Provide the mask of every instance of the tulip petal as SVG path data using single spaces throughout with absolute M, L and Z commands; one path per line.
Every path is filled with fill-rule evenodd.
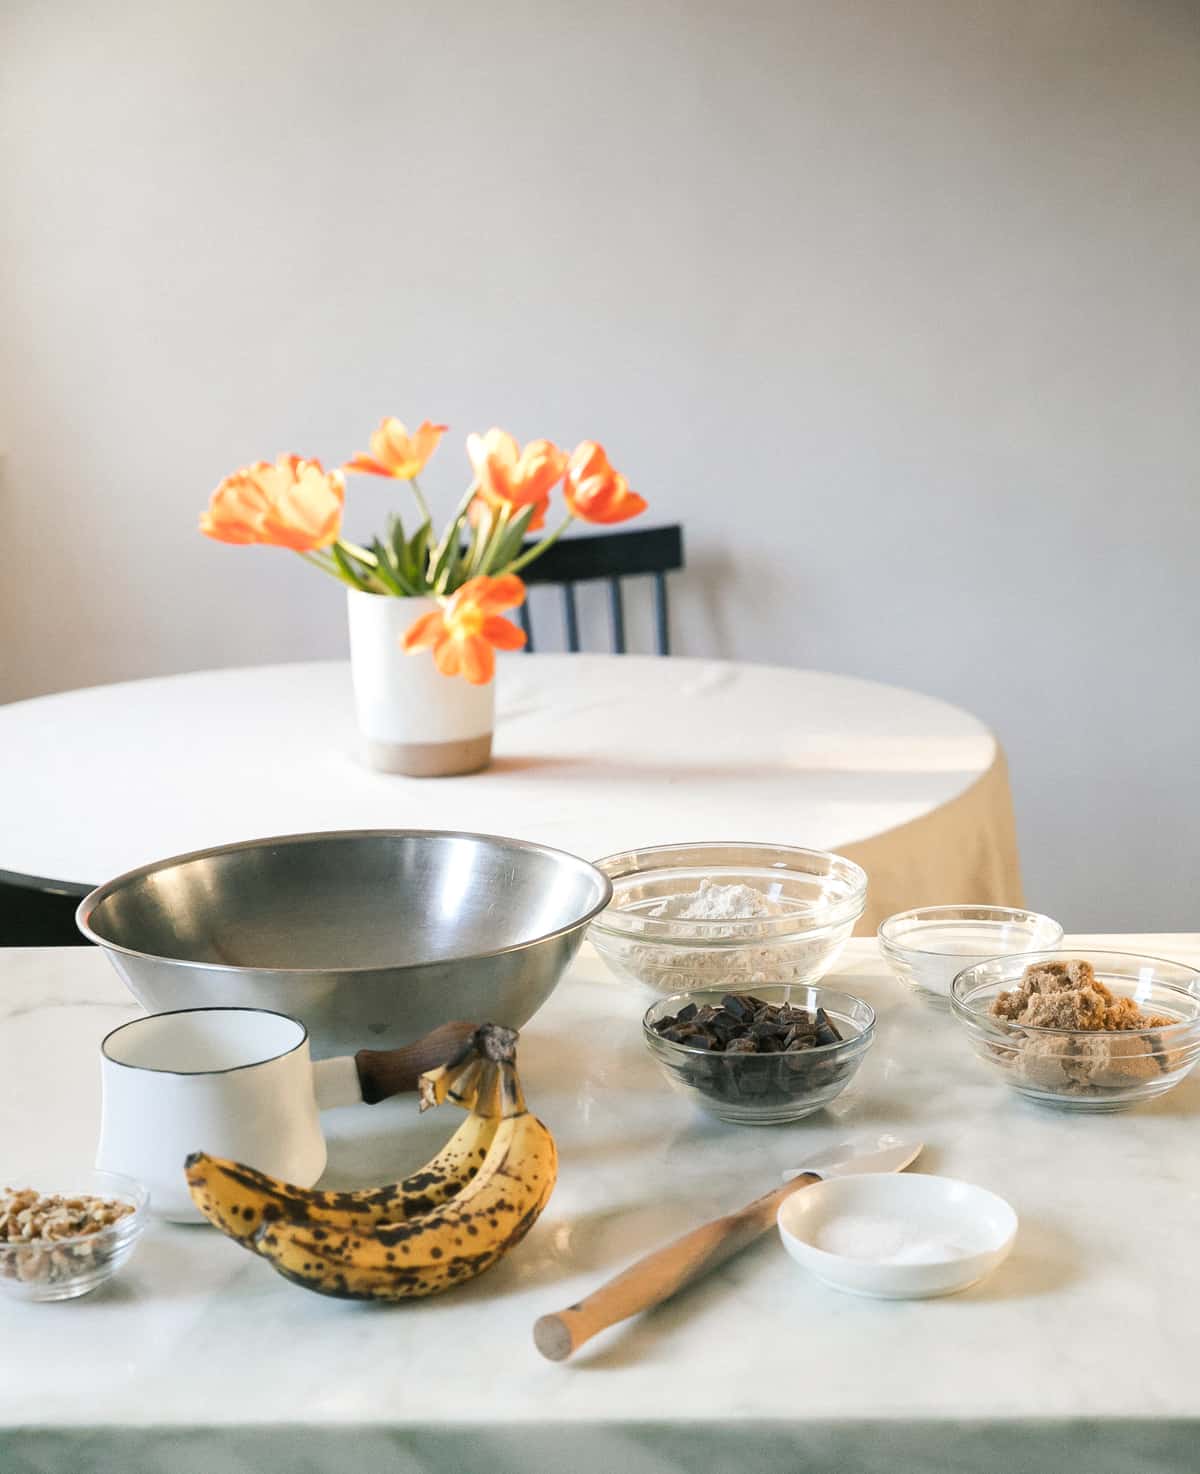
M 480 685 L 485 684 L 492 680 L 495 670 L 495 657 L 491 646 L 482 636 L 469 636 L 457 643 L 461 652 L 462 673 L 471 684 Z
M 367 455 L 360 453 L 352 457 L 350 461 L 346 462 L 342 469 L 348 472 L 365 473 L 385 477 L 390 477 L 394 474 L 378 461 Z
M 486 584 L 475 593 L 472 600 L 480 610 L 486 614 L 497 614 L 508 609 L 517 607 L 525 600 L 526 591 L 524 583 L 517 574 L 507 574 L 499 577 L 487 579 Z
M 302 552 L 320 549 L 335 541 L 340 530 L 344 495 L 344 482 L 338 472 L 326 474 L 317 462 L 300 461 L 285 467 L 281 460 L 273 478 L 275 493 L 262 524 L 263 541 Z
M 603 448 L 596 442 L 580 442 L 572 454 L 567 472 L 564 494 L 570 512 L 575 516 L 590 523 L 611 524 L 631 519 L 647 509 L 647 502 L 636 493 L 631 491 L 625 478 L 613 469 Z
M 526 644 L 527 637 L 524 631 L 511 621 L 499 615 L 490 615 L 483 623 L 479 634 L 495 648 L 509 651 L 520 649 Z
M 219 511 L 210 510 L 202 514 L 199 521 L 199 530 L 211 539 L 231 544 L 245 545 L 254 543 L 259 540 L 255 529 L 245 523 L 224 515 Z
M 434 657 L 438 670 L 444 675 L 453 677 L 459 674 L 461 666 L 461 642 L 452 638 L 447 635 L 440 639 L 434 647 Z
M 522 451 L 514 437 L 494 426 L 484 435 L 473 433 L 467 437 L 467 450 L 480 490 L 487 496 L 517 507 L 544 502 L 566 469 L 567 456 L 553 443 L 543 439 L 529 442 Z M 540 525 L 545 508 L 540 506 L 533 525 Z
M 402 649 L 412 652 L 433 646 L 445 631 L 444 617 L 440 610 L 434 610 L 418 617 L 401 638 Z

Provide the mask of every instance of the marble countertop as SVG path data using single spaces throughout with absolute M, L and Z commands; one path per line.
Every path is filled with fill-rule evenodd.
M 384 1309 L 308 1295 L 209 1228 L 153 1224 L 135 1257 L 111 1285 L 80 1301 L 35 1306 L 0 1297 L 0 1470 L 251 1471 L 339 1469 L 345 1460 L 412 1471 L 561 1467 L 569 1459 L 574 1474 L 702 1469 L 1052 1471 L 1086 1468 L 1093 1474 L 1194 1469 L 1200 1413 L 1195 1357 L 1200 1278 L 1191 1230 L 1200 1192 L 1195 1142 L 1200 1070 L 1168 1095 L 1123 1115 L 1090 1117 L 1050 1113 L 1009 1093 L 971 1054 L 951 1016 L 914 999 L 889 977 L 872 941 L 852 941 L 833 977 L 879 1010 L 878 1039 L 856 1079 L 830 1111 L 786 1128 L 722 1126 L 669 1091 L 641 1044 L 637 1021 L 649 998 L 610 979 L 589 948 L 522 1036 L 521 1068 L 529 1099 L 560 1141 L 560 1185 L 532 1235 L 491 1273 L 447 1297 Z M 847 1297 L 804 1276 L 771 1235 L 666 1307 L 605 1333 L 567 1365 L 545 1363 L 531 1343 L 533 1319 L 576 1299 L 646 1250 L 779 1184 L 780 1172 L 840 1139 L 889 1131 L 925 1139 L 918 1169 L 965 1178 L 1007 1196 L 1022 1220 L 1014 1255 L 989 1280 L 952 1299 L 885 1303 Z M 0 951 L 0 1182 L 89 1164 L 97 1135 L 99 1038 L 137 1010 L 99 951 Z M 406 1100 L 329 1112 L 330 1182 L 345 1185 L 400 1176 L 431 1154 L 455 1124 Z M 1107 938 L 1111 945 L 1200 964 L 1200 935 Z

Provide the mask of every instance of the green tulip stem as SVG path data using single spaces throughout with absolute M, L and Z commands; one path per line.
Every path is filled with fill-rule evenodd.
M 432 514 L 426 499 L 418 483 L 415 473 L 410 479 L 410 485 L 415 498 L 423 521 L 432 522 Z
M 574 519 L 572 513 L 549 535 L 499 571 L 499 575 L 515 573 L 532 562 L 557 542 Z

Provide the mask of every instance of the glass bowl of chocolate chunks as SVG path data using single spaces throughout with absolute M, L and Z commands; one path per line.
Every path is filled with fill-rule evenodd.
M 751 993 L 692 992 L 669 995 L 652 1005 L 643 1018 L 644 1041 L 673 1087 L 720 1120 L 745 1124 L 781 1124 L 798 1120 L 824 1107 L 841 1093 L 858 1068 L 874 1037 L 875 1013 L 867 1003 L 852 995 L 820 986 L 758 984 Z

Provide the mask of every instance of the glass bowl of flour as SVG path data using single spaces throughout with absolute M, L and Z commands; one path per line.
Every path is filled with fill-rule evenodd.
M 803 848 L 739 843 L 701 843 L 650 847 L 607 857 L 596 864 L 612 881 L 614 893 L 609 907 L 592 923 L 587 937 L 617 977 L 639 982 L 663 994 L 718 989 L 728 992 L 746 991 L 763 982 L 808 984 L 820 980 L 835 962 L 865 907 L 868 877 L 858 865 L 836 854 Z

